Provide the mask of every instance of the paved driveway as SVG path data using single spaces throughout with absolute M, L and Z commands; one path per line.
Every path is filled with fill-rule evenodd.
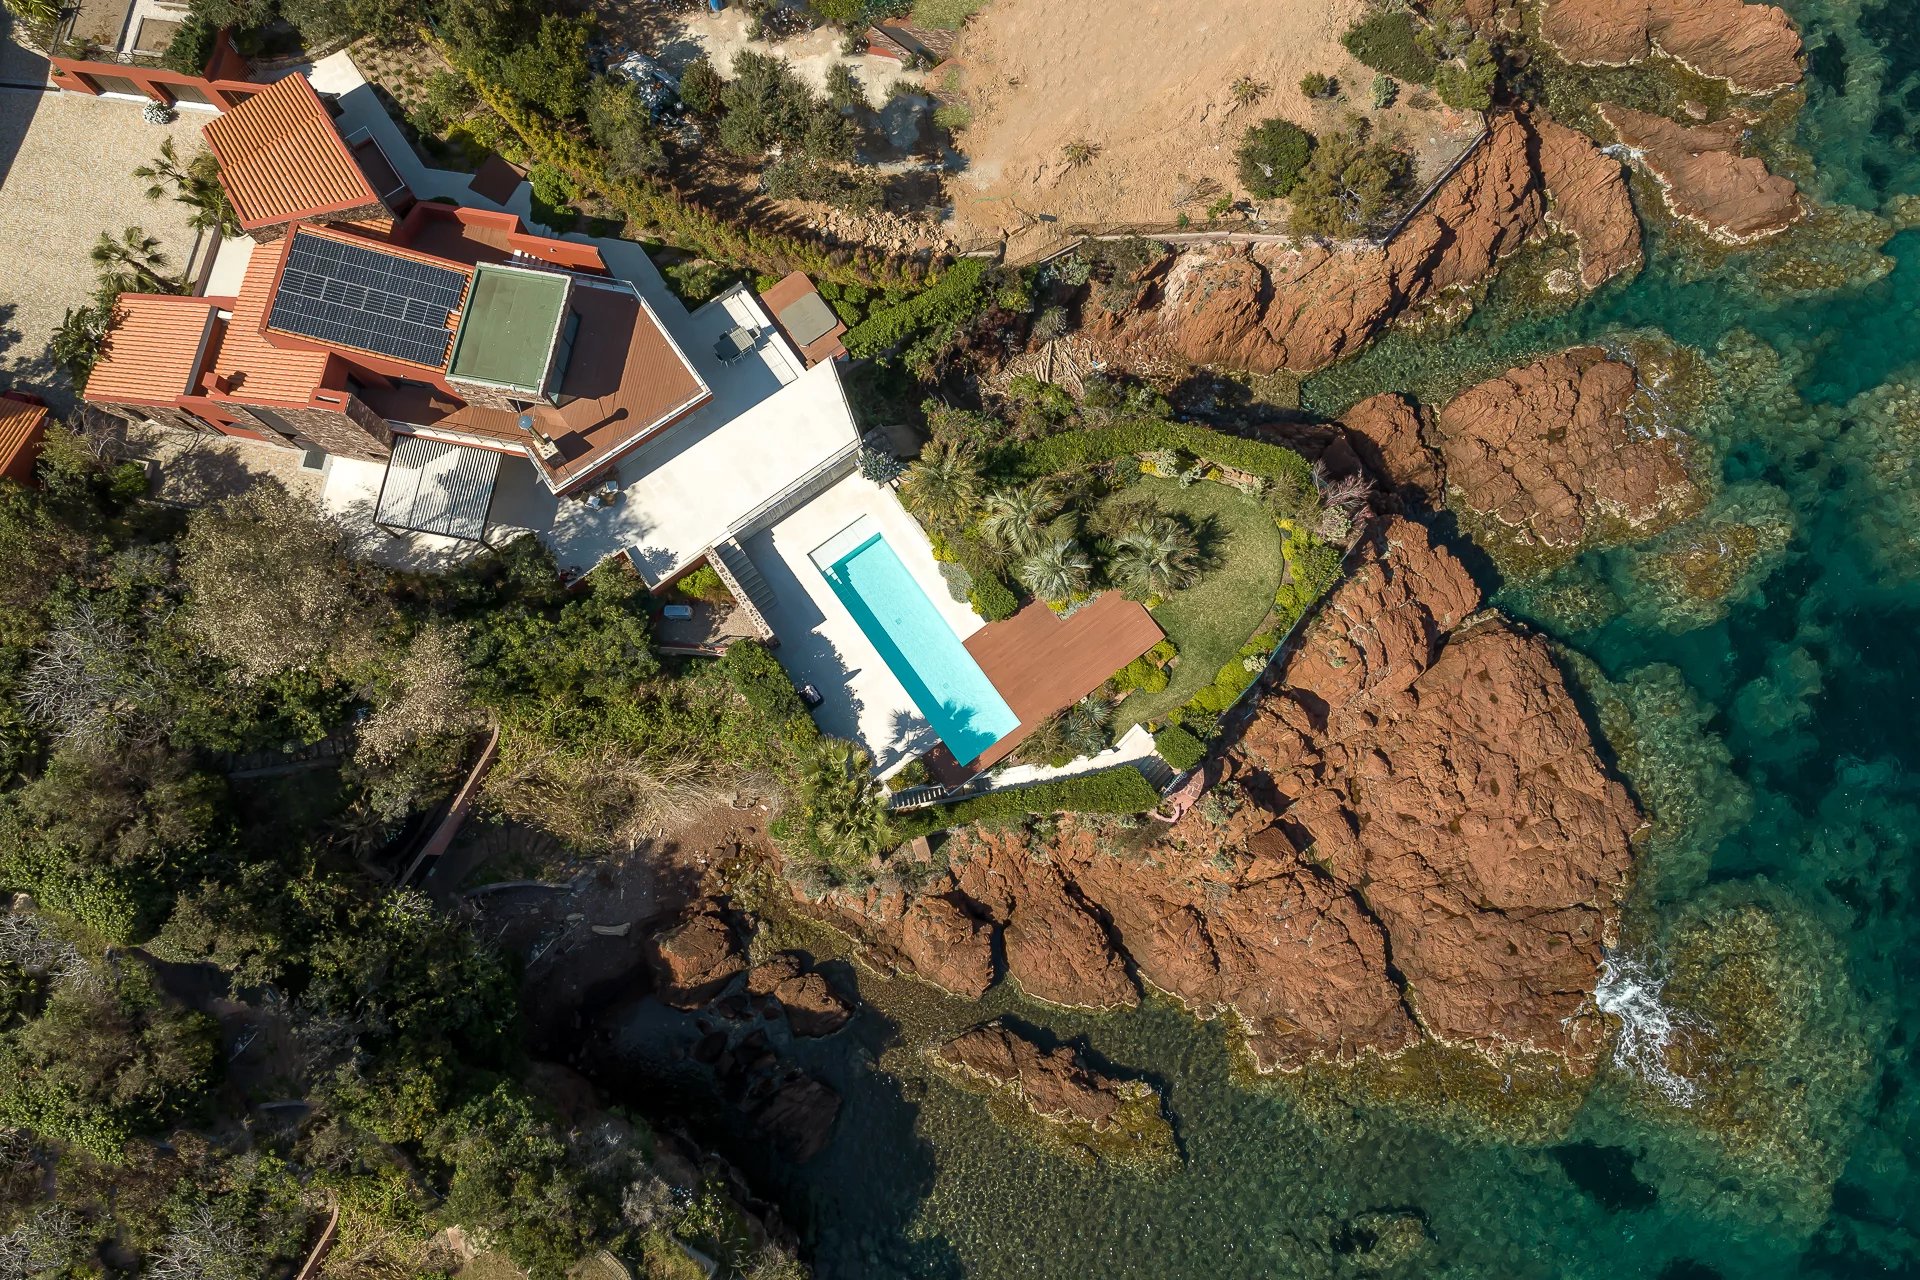
M 187 226 L 188 208 L 173 201 L 149 201 L 130 170 L 153 159 L 162 138 L 171 135 L 184 158 L 200 148 L 200 129 L 212 114 L 187 112 L 167 127 L 146 124 L 139 103 L 0 86 L 0 385 L 23 386 L 39 392 L 63 415 L 75 407 L 75 391 L 47 357 L 48 342 L 68 309 L 86 303 L 96 276 L 87 253 L 101 231 L 137 226 L 160 238 L 176 269 L 184 268 L 193 258 L 198 235 Z M 5 50 L 9 72 L 24 59 L 21 49 Z

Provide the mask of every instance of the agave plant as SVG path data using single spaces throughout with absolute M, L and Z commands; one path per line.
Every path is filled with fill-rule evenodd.
M 1021 581 L 1038 596 L 1054 604 L 1065 604 L 1086 591 L 1092 565 L 1084 550 L 1072 538 L 1061 538 L 1043 546 L 1021 563 L 1018 572 Z
M 997 491 L 987 498 L 981 527 L 986 536 L 1008 551 L 1016 554 L 1031 555 L 1044 543 L 1047 524 L 1060 507 L 1060 500 L 1053 487 L 1042 479 L 1024 486 Z
M 1110 568 L 1115 581 L 1134 598 L 1163 597 L 1192 583 L 1199 576 L 1199 553 L 1193 534 L 1183 525 L 1166 515 L 1150 515 L 1115 540 L 1116 552 Z
M 948 526 L 966 521 L 977 504 L 981 481 L 977 456 L 970 445 L 945 439 L 929 444 L 915 463 L 907 469 L 899 488 L 900 497 L 910 511 L 927 523 Z

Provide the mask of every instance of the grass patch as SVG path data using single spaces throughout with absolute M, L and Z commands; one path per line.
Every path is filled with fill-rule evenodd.
M 1220 669 L 1263 626 L 1281 583 L 1283 570 L 1282 538 L 1270 513 L 1259 502 L 1224 484 L 1201 482 L 1182 489 L 1177 482 L 1145 477 L 1121 493 L 1148 493 L 1168 512 L 1185 516 L 1198 528 L 1213 530 L 1209 546 L 1205 545 L 1211 566 L 1197 584 L 1171 596 L 1151 613 L 1180 652 L 1167 689 L 1156 693 L 1135 693 L 1119 705 L 1114 726 L 1116 735 L 1132 724 L 1160 720 L 1214 681 Z
M 911 20 L 917 25 L 930 28 L 958 29 L 972 16 L 986 5 L 986 0 L 916 0 L 911 11 Z

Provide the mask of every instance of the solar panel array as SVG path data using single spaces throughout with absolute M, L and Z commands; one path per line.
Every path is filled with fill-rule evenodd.
M 267 322 L 272 329 L 425 365 L 443 366 L 453 334 L 450 314 L 462 304 L 468 281 L 464 272 L 324 237 L 296 233 Z

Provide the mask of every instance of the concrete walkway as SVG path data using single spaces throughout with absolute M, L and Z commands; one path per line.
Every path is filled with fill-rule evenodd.
M 137 226 L 159 238 L 176 271 L 190 266 L 201 239 L 187 224 L 191 209 L 173 200 L 148 201 L 144 183 L 130 171 L 154 159 L 164 138 L 171 138 L 183 159 L 197 153 L 206 115 L 188 111 L 164 127 L 145 123 L 139 103 L 69 93 L 0 87 L 0 252 L 4 252 L 4 286 L 0 286 L 0 383 L 36 391 L 63 417 L 77 406 L 77 392 L 48 355 L 48 344 L 68 310 L 88 303 L 98 274 L 87 256 L 99 233 Z M 21 61 L 17 47 L 9 63 Z

